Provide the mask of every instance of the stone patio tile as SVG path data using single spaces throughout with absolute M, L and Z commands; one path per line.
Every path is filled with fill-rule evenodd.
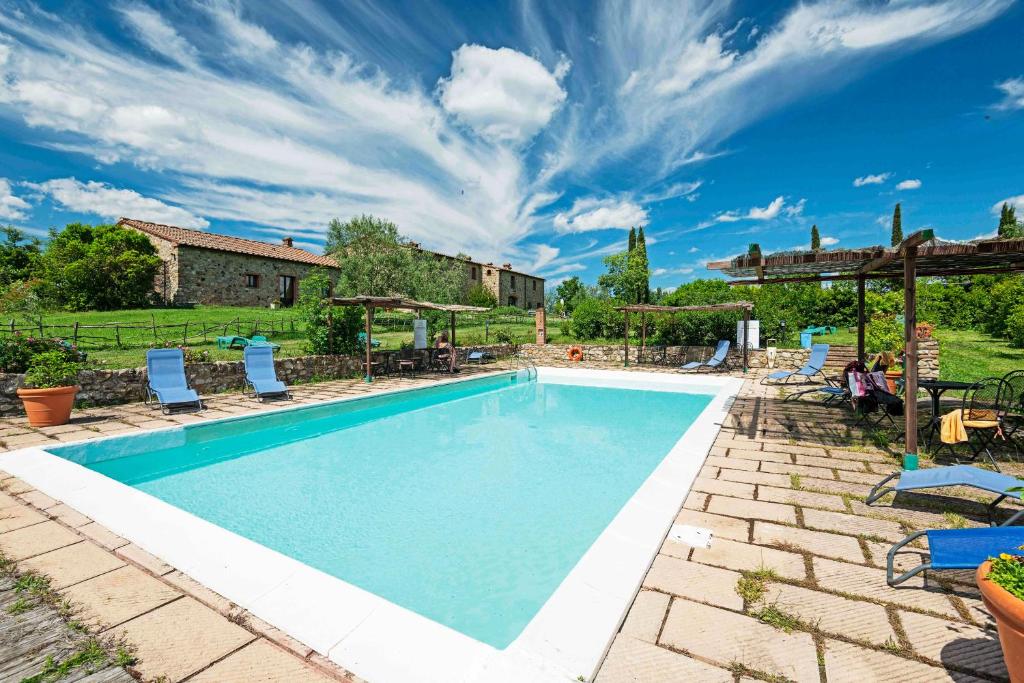
M 813 560 L 813 570 L 817 584 L 824 589 L 886 602 L 915 609 L 926 610 L 954 618 L 958 617 L 958 613 L 946 595 L 938 591 L 925 589 L 923 579 L 920 575 L 907 580 L 897 588 L 889 587 L 887 583 L 884 570 L 867 567 L 816 557 Z
M 720 468 L 754 471 L 758 470 L 758 462 L 756 461 L 739 458 L 732 458 L 720 456 L 708 455 L 705 461 L 705 466 L 712 466 Z
M 756 520 L 753 530 L 753 542 L 762 545 L 790 545 L 819 556 L 834 558 L 856 563 L 865 563 L 864 554 L 857 539 L 852 537 L 791 527 Z
M 621 628 L 621 633 L 649 643 L 656 643 L 663 622 L 668 610 L 670 602 L 670 596 L 659 592 L 648 590 L 641 590 L 637 595 Z
M 0 535 L 0 550 L 11 560 L 18 561 L 81 541 L 80 537 L 57 522 L 47 521 L 42 523 L 8 532 Z
M 9 450 L 13 450 L 22 448 L 50 443 L 56 443 L 56 440 L 44 434 L 36 432 L 32 432 L 26 434 L 14 436 L 6 437 L 2 440 Z
M 248 629 L 262 636 L 276 645 L 292 652 L 303 659 L 307 658 L 314 650 L 263 620 L 246 611 L 245 616 Z M 332 664 L 332 668 L 336 667 L 336 664 Z
M 54 435 L 58 442 L 74 442 L 97 438 L 101 435 L 96 432 L 82 429 L 74 431 L 66 432 Z
M 718 477 L 719 469 L 718 467 L 710 466 L 705 464 L 698 473 L 698 478 L 711 479 L 715 479 Z
M 142 429 L 156 429 L 176 426 L 176 423 L 172 421 L 163 419 L 150 419 L 138 423 L 137 426 Z
M 128 565 L 61 590 L 63 596 L 82 609 L 81 620 L 87 623 L 97 625 L 104 629 L 115 626 L 181 597 L 180 592 L 134 567 Z
M 887 475 L 877 473 L 857 472 L 842 470 L 837 470 L 840 480 L 872 486 L 881 481 Z
M 900 611 L 900 618 L 909 641 L 917 654 L 945 666 L 954 666 L 965 670 L 1002 678 L 1008 677 L 997 633 L 960 622 L 953 622 L 924 615 Z
M 81 541 L 71 545 L 21 561 L 18 566 L 51 577 L 51 589 L 58 590 L 114 570 L 124 566 L 123 562 L 107 551 L 88 541 Z
M 800 580 L 806 579 L 806 572 L 803 557 L 795 553 L 724 539 L 713 540 L 710 548 L 694 548 L 691 558 L 692 562 L 709 564 L 734 570 L 754 571 L 763 568 L 773 569 L 780 575 L 788 578 Z
M 33 487 L 27 483 L 15 477 L 11 477 L 3 482 L 3 490 L 9 494 L 18 495 L 31 491 Z
M 336 683 L 336 680 L 319 671 L 263 639 L 258 639 L 190 679 L 190 683 L 292 683 L 298 681 L 313 683 Z
M 847 470 L 859 472 L 864 472 L 865 468 L 862 462 L 837 458 L 833 458 L 826 456 L 796 455 L 795 459 L 797 464 L 826 468 L 830 469 Z
M 927 561 L 929 552 L 925 549 L 909 546 L 904 546 L 894 559 L 894 568 L 901 572 Z M 869 563 L 879 567 L 887 567 L 887 555 L 893 544 L 866 541 L 871 556 Z
M 713 538 L 726 538 L 739 541 L 745 541 L 749 540 L 750 522 L 730 517 L 683 509 L 676 518 L 675 523 L 711 529 Z
M 727 570 L 687 561 L 659 553 L 643 582 L 644 587 L 693 599 L 740 611 L 743 607 L 743 600 L 735 591 L 736 585 L 741 576 L 738 572 Z M 682 548 L 688 548 L 679 544 L 674 544 Z
M 851 509 L 856 514 L 868 517 L 883 517 L 896 518 L 906 522 L 917 528 L 945 528 L 948 524 L 948 520 L 941 513 L 907 507 L 895 506 L 879 503 L 869 506 L 862 502 L 851 500 Z M 912 506 L 913 502 L 908 501 L 905 505 Z
M 704 509 L 707 500 L 710 496 L 702 492 L 690 491 L 687 496 L 684 502 L 683 508 L 687 509 L 700 511 Z
M 90 426 L 95 430 L 104 434 L 109 434 L 127 431 L 134 431 L 134 427 L 130 425 L 119 422 L 112 421 L 110 422 L 99 422 Z
M 38 509 L 42 510 L 46 510 L 58 504 L 58 501 L 37 490 L 33 490 L 23 493 L 19 497 L 24 501 Z
M 814 625 L 826 632 L 849 637 L 881 645 L 891 638 L 895 642 L 899 642 L 884 607 L 871 603 L 852 600 L 805 588 L 778 583 L 771 583 L 764 598 L 769 604 L 774 603 L 784 612 L 797 616 L 806 623 Z
M 801 632 L 786 633 L 746 616 L 685 600 L 674 600 L 659 642 L 725 666 L 733 662 L 739 662 L 755 670 L 782 676 L 800 683 L 819 682 L 819 675 L 816 650 L 810 634 Z
M 47 510 L 47 514 L 51 515 L 65 524 L 72 527 L 78 527 L 83 526 L 92 522 L 92 520 L 66 504 L 61 503 Z
M 812 507 L 845 512 L 846 508 L 843 500 L 840 496 L 818 493 L 796 489 L 762 486 L 758 487 L 758 500 L 770 502 L 794 504 L 808 507 Z
M 134 544 L 130 543 L 117 549 L 115 554 L 122 558 L 130 560 L 134 562 L 150 572 L 158 576 L 162 576 L 171 572 L 173 568 L 155 556 L 151 554 Z
M 744 459 L 758 461 L 768 461 L 782 463 L 792 463 L 792 458 L 788 455 L 779 453 L 756 451 L 745 449 L 730 448 L 727 457 L 729 458 Z
M 614 640 L 596 679 L 596 683 L 666 683 L 672 681 L 698 681 L 710 683 L 731 683 L 733 678 L 730 672 L 691 658 L 632 638 L 621 633 Z
M 894 522 L 835 512 L 807 509 L 804 513 L 804 523 L 806 527 L 829 530 L 852 534 L 877 536 L 895 542 L 907 536 L 900 525 Z
M 720 474 L 720 479 L 731 481 L 782 487 L 790 486 L 791 481 L 789 475 L 760 472 L 755 472 L 739 470 L 723 470 Z
M 113 630 L 111 635 L 124 638 L 135 646 L 139 662 L 135 667 L 147 681 L 164 675 L 171 681 L 180 681 L 240 648 L 255 639 L 254 635 L 189 597 L 185 597 L 138 617 Z
M 869 451 L 858 452 L 834 448 L 828 448 L 830 458 L 832 458 L 873 462 L 885 464 L 896 464 L 897 460 L 895 456 L 884 453 Z
M 762 438 L 763 445 L 762 449 L 766 451 L 778 452 L 800 456 L 825 456 L 825 449 L 822 447 L 784 443 L 767 438 Z
M 739 498 L 753 498 L 754 494 L 754 486 L 749 484 L 717 479 L 711 479 L 704 477 L 699 477 L 695 479 L 692 487 L 694 491 L 698 491 L 706 493 L 717 494 Z
M 44 514 L 24 504 L 5 508 L 0 511 L 0 533 L 8 532 L 44 522 L 48 519 Z
M 230 612 L 235 608 L 234 603 L 196 581 L 189 576 L 179 571 L 175 570 L 161 577 L 161 578 L 179 589 L 183 592 L 196 599 L 215 610 L 223 614 Z
M 959 683 L 980 683 L 980 679 L 965 675 L 951 673 L 943 669 L 885 652 L 873 650 L 849 643 L 831 640 L 825 640 L 825 662 L 826 676 L 829 683 L 891 683 L 896 680 L 902 683 L 935 683 L 943 681 L 955 681 Z
M 765 462 L 761 462 L 761 471 L 766 472 L 789 475 L 790 474 L 798 474 L 802 476 L 814 477 L 826 479 L 835 479 L 832 470 L 823 468 L 789 463 Z
M 837 494 L 841 494 L 845 493 L 857 496 L 866 496 L 870 489 L 865 485 L 847 482 L 838 481 L 831 479 L 824 479 L 813 477 L 803 477 L 801 482 L 803 488 L 815 489 Z
M 127 544 L 127 540 L 115 534 L 96 522 L 79 527 L 78 530 L 101 545 L 111 550 L 115 550 Z
M 708 512 L 742 518 L 757 519 L 790 523 L 796 524 L 795 510 L 792 506 L 769 502 L 748 500 L 712 495 L 707 510 Z
M 9 507 L 18 506 L 23 506 L 22 502 L 13 496 L 5 492 L 0 491 L 0 510 L 3 510 Z

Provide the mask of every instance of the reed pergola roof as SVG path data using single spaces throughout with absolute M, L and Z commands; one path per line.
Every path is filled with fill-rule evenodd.
M 754 306 L 753 302 L 741 301 L 716 304 L 702 305 L 676 306 L 668 306 L 649 304 L 632 304 L 615 308 L 620 312 L 639 313 L 671 313 L 693 311 L 703 311 L 708 312 L 734 310 L 752 310 Z

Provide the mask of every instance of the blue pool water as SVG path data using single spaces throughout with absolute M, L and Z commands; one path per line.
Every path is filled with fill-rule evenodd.
M 709 402 L 709 395 L 521 382 L 503 376 L 416 391 L 59 448 L 53 452 L 493 646 L 503 648 L 513 641 L 595 540 Z

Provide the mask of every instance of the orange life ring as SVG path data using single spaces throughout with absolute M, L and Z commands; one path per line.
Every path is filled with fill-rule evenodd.
M 568 357 L 571 361 L 575 362 L 579 362 L 583 360 L 583 351 L 581 347 L 577 346 L 571 346 L 568 351 Z

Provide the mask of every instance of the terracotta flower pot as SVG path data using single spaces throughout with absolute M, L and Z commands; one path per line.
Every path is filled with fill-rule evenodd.
M 897 393 L 898 387 L 896 381 L 902 378 L 903 374 L 902 370 L 893 372 L 891 371 L 886 371 L 885 375 L 887 384 L 890 392 L 895 395 Z
M 17 388 L 17 394 L 22 399 L 31 427 L 65 425 L 69 421 L 75 398 L 80 387 L 76 386 L 49 388 Z
M 981 592 L 985 606 L 996 621 L 1001 646 L 1011 681 L 1018 683 L 1024 680 L 1024 601 L 1016 597 L 994 582 L 987 579 L 991 566 L 991 561 L 986 561 L 977 568 L 976 575 L 976 582 Z

